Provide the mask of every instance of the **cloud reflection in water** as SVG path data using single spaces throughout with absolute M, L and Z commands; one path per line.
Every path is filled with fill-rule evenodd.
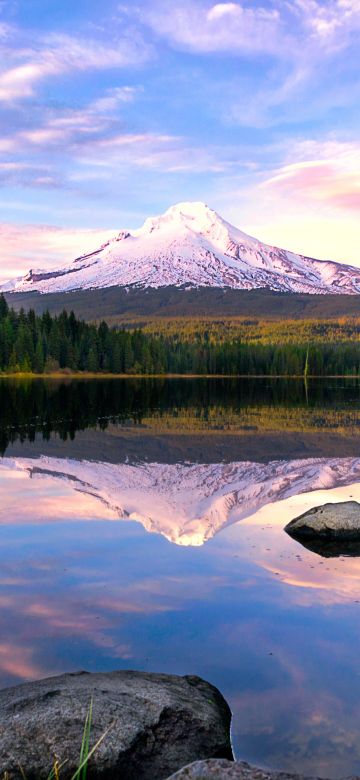
M 297 461 L 287 465 L 239 464 L 194 467 L 190 474 L 195 493 L 187 492 L 190 481 L 177 481 L 180 469 L 166 470 L 167 482 L 163 486 L 157 473 L 137 505 L 135 486 L 129 491 L 115 479 L 120 467 L 52 459 L 5 459 L 0 469 L 3 496 L 0 533 L 1 572 L 0 583 L 0 681 L 2 685 L 72 669 L 140 668 L 202 675 L 218 685 L 230 701 L 234 714 L 234 742 L 240 757 L 266 765 L 332 776 L 360 772 L 360 678 L 358 672 L 360 569 L 357 559 L 323 560 L 296 543 L 283 532 L 284 523 L 307 508 L 325 500 L 360 499 L 360 485 L 329 489 L 331 485 L 353 480 L 358 476 L 359 460 Z M 142 505 L 154 521 L 149 535 L 139 523 L 118 521 L 125 499 L 136 517 L 136 507 Z M 201 533 L 208 543 L 189 547 L 170 543 L 161 536 L 163 519 L 176 539 Z M 164 491 L 170 487 L 171 501 L 182 497 L 181 513 L 174 516 Z M 245 499 L 239 487 L 251 472 L 254 476 L 253 489 Z M 204 520 L 216 506 L 220 523 L 206 527 Z M 276 500 L 310 486 L 328 489 Z M 157 486 L 161 495 L 159 515 L 155 499 Z M 186 508 L 191 509 L 190 526 L 186 522 Z

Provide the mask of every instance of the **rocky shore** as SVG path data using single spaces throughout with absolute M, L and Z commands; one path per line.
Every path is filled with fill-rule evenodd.
M 130 671 L 117 671 L 108 673 L 80 673 L 67 674 L 21 685 L 0 691 L 0 777 L 15 780 L 47 780 L 56 757 L 61 767 L 60 780 L 70 780 L 78 768 L 84 723 L 92 701 L 91 747 L 105 735 L 89 762 L 87 778 L 94 780 L 311 780 L 298 775 L 260 769 L 243 762 L 233 761 L 230 737 L 231 712 L 225 700 L 215 687 L 198 677 L 158 674 Z

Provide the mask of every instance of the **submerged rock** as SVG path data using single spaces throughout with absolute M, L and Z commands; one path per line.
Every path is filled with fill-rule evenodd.
M 106 736 L 90 760 L 88 776 L 90 780 L 100 778 L 108 780 L 162 780 L 185 764 L 195 760 L 214 756 L 232 758 L 229 732 L 231 715 L 228 705 L 218 690 L 198 677 L 119 671 L 91 674 L 83 672 L 59 676 L 6 689 L 0 692 L 0 778 L 8 770 L 11 780 L 20 780 L 22 767 L 28 780 L 40 780 L 47 778 L 56 755 L 60 762 L 67 761 L 61 772 L 62 780 L 70 778 L 78 766 L 84 723 L 91 700 L 93 705 L 91 736 L 91 747 L 106 731 Z
M 355 541 L 360 541 L 360 504 L 354 501 L 348 501 L 340 503 L 329 503 L 309 510 L 293 520 L 284 528 L 287 533 L 300 541 L 314 539 L 344 542 Z
M 225 760 L 214 760 L 198 761 L 189 765 L 169 777 L 168 780 L 315 780 L 301 775 L 282 772 L 264 770 L 251 766 L 244 762 L 233 762 Z M 347 779 L 350 780 L 360 780 L 357 778 Z

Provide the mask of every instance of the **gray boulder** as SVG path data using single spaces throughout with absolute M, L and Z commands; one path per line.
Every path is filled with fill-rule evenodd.
M 281 772 L 263 770 L 252 766 L 244 762 L 232 762 L 225 760 L 213 760 L 198 761 L 182 769 L 167 779 L 170 780 L 315 780 L 300 775 Z M 352 780 L 359 780 L 359 778 L 352 778 Z
M 285 527 L 285 531 L 290 535 L 296 538 L 322 538 L 330 540 L 342 540 L 346 541 L 355 540 L 360 540 L 360 504 L 354 501 L 349 501 L 340 503 L 330 503 L 311 509 L 293 520 Z
M 232 758 L 229 733 L 231 715 L 228 705 L 215 687 L 197 677 L 188 676 L 184 677 L 128 671 L 116 672 L 91 674 L 84 672 L 68 674 L 18 686 L 0 691 L 0 778 L 7 771 L 11 780 L 20 780 L 22 767 L 28 780 L 40 780 L 47 778 L 55 756 L 66 763 L 61 773 L 62 780 L 69 779 L 77 768 L 85 719 L 91 699 L 93 703 L 91 746 L 108 730 L 105 738 L 90 760 L 88 779 L 117 780 L 162 780 L 185 764 L 200 758 L 217 757 Z

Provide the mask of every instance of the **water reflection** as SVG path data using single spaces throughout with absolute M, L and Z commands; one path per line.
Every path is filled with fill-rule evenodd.
M 73 493 L 74 511 L 71 523 L 59 513 L 50 524 L 30 524 L 42 511 L 38 504 L 25 525 L 2 525 L 0 535 L 1 574 L 0 599 L 0 680 L 2 685 L 72 669 L 138 668 L 200 674 L 220 686 L 229 700 L 234 713 L 233 736 L 238 756 L 271 766 L 333 776 L 360 771 L 359 738 L 360 681 L 356 671 L 359 634 L 360 571 L 354 559 L 327 562 L 300 547 L 282 531 L 284 518 L 311 502 L 311 496 L 298 497 L 266 507 L 248 519 L 230 527 L 203 546 L 185 549 L 147 532 L 138 524 L 96 520 L 98 501 L 81 493 Z M 44 496 L 59 489 L 57 480 L 44 476 L 41 483 Z M 330 496 L 331 500 L 341 500 L 355 488 L 343 488 Z M 91 515 L 92 523 L 84 522 L 82 501 Z M 19 479 L 17 486 L 19 505 L 23 495 Z M 360 497 L 360 485 L 356 486 L 355 497 Z M 23 472 L 24 486 L 30 482 Z
M 360 593 L 360 567 L 356 558 L 341 556 L 337 558 L 326 559 L 308 550 L 283 532 L 284 526 L 294 514 L 308 510 L 312 505 L 326 501 L 339 502 L 351 498 L 360 502 L 360 482 L 347 488 L 340 488 L 328 491 L 319 491 L 290 498 L 273 506 L 266 506 L 253 516 L 245 520 L 236 528 L 236 532 L 244 534 L 250 543 L 248 553 L 250 558 L 276 582 L 281 582 L 290 587 L 287 593 L 287 602 L 299 606 L 308 607 L 320 605 L 356 604 Z
M 54 446 L 73 451 L 90 452 L 93 459 L 99 459 L 99 449 L 106 447 L 109 451 L 109 459 L 118 462 L 129 457 L 170 462 L 182 459 L 209 461 L 237 460 L 240 451 L 247 452 L 247 459 L 262 461 L 282 456 L 347 456 L 360 454 L 356 435 L 360 425 L 360 388 L 357 380 L 330 380 L 309 382 L 306 388 L 301 380 L 250 380 L 213 379 L 189 380 L 70 380 L 54 381 L 41 379 L 34 381 L 0 380 L 0 451 L 4 454 L 19 443 L 30 443 L 39 453 L 50 452 Z M 79 438 L 79 446 L 73 441 Z
M 0 686 L 67 670 L 128 668 L 201 675 L 220 687 L 232 706 L 234 744 L 238 757 L 269 767 L 332 777 L 360 774 L 360 680 L 358 658 L 360 634 L 360 569 L 357 557 L 325 558 L 301 546 L 282 531 L 286 523 L 311 507 L 329 501 L 360 500 L 359 388 L 356 382 L 314 383 L 306 398 L 302 382 L 148 382 L 111 382 L 0 383 L 0 430 L 5 456 L 0 462 Z
M 340 556 L 355 557 L 360 557 L 360 541 L 356 540 L 347 540 L 340 537 L 335 540 L 322 536 L 309 538 L 305 537 L 297 538 L 294 534 L 294 538 L 305 548 L 325 558 L 339 558 Z

